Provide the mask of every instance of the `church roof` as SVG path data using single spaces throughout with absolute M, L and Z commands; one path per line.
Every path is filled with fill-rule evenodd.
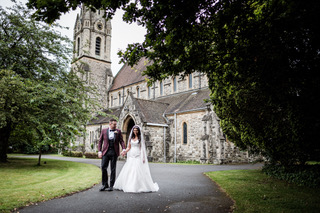
M 100 124 L 109 123 L 109 120 L 115 116 L 115 117 L 119 117 L 121 111 L 121 107 L 117 108 L 111 109 L 109 109 L 102 111 L 108 115 L 104 116 L 100 115 L 97 116 L 93 119 L 89 121 L 88 125 L 95 125 Z
M 164 112 L 169 105 L 170 104 L 153 101 L 140 99 L 136 99 L 136 107 L 137 105 L 139 109 L 138 109 L 144 122 L 161 124 L 165 124 L 165 120 L 163 116 Z
M 203 100 L 211 98 L 210 97 L 210 90 L 208 89 L 201 89 L 203 90 L 189 91 L 191 92 L 182 93 L 178 93 L 178 94 L 163 98 L 159 99 L 158 97 L 157 102 L 168 103 L 169 105 L 167 109 L 166 108 L 165 114 L 170 114 L 182 112 L 191 111 L 198 109 L 202 109 L 206 108 L 206 102 Z
M 148 66 L 150 62 L 145 58 L 142 58 L 138 63 L 132 67 L 127 64 L 124 65 L 120 70 L 115 77 L 113 81 L 113 84 L 110 90 L 111 91 L 116 90 L 123 87 L 137 83 L 145 80 L 146 77 L 142 76 L 142 72 L 146 70 L 147 64 Z
M 202 110 L 206 108 L 206 103 L 204 100 L 210 98 L 210 89 L 202 89 L 200 90 L 195 90 L 183 93 L 179 93 L 169 96 L 163 98 L 159 98 L 155 100 L 151 100 L 139 99 L 133 97 L 133 103 L 140 115 L 143 122 L 152 123 L 163 124 L 167 124 L 162 114 L 170 114 L 179 113 L 197 110 Z M 121 106 L 117 108 L 109 109 L 103 111 L 108 115 L 105 117 L 100 115 L 96 118 L 91 120 L 87 125 L 96 125 L 101 124 L 108 123 L 110 119 L 114 116 L 119 118 L 122 108 Z
M 206 104 L 205 99 L 209 99 L 210 91 L 209 89 L 204 89 L 200 90 L 195 90 L 187 92 L 174 94 L 168 97 L 163 98 L 159 98 L 155 100 L 138 99 L 132 96 L 133 102 L 143 122 L 152 123 L 162 124 L 166 124 L 165 117 L 164 119 L 163 114 L 169 114 L 185 112 L 197 110 L 203 110 L 207 108 Z

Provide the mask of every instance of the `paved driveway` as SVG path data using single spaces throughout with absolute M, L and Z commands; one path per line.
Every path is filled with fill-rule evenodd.
M 249 165 L 179 165 L 155 163 L 150 163 L 150 168 L 153 180 L 158 183 L 160 188 L 158 192 L 137 194 L 135 193 L 125 193 L 121 191 L 105 192 L 99 192 L 100 184 L 90 189 L 67 197 L 55 199 L 41 203 L 36 206 L 30 206 L 19 210 L 19 212 L 32 212 L 30 213 L 44 212 L 48 213 L 53 212 L 88 212 L 86 213 L 96 212 L 174 212 L 189 213 L 194 212 L 229 212 L 233 202 L 226 194 L 220 191 L 219 187 L 206 176 L 202 173 L 210 171 L 245 169 L 256 169 L 261 167 L 261 164 Z M 96 159 L 83 159 L 62 157 L 46 156 L 42 156 L 46 158 L 64 160 L 87 163 L 100 166 L 100 160 Z M 117 173 L 119 173 L 125 161 L 118 161 L 117 168 Z M 29 156 L 33 158 L 38 156 Z

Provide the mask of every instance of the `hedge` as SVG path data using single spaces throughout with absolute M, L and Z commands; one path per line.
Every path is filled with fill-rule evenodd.
M 76 151 L 72 151 L 64 150 L 62 153 L 63 156 L 78 157 L 83 157 L 83 153 L 81 152 Z
M 278 179 L 284 180 L 290 183 L 294 183 L 294 184 L 302 186 L 315 187 L 320 187 L 320 165 L 294 165 L 283 167 L 285 166 L 279 165 L 269 164 L 265 164 L 265 165 L 262 170 L 265 173 L 270 176 L 274 177 Z
M 86 158 L 98 158 L 98 154 L 95 152 L 85 152 L 85 154 L 84 154 Z

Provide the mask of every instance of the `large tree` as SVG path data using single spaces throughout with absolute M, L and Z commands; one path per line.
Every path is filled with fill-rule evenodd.
M 280 162 L 285 165 L 304 162 L 309 159 L 314 159 L 319 151 L 320 144 L 316 137 L 320 127 L 320 81 L 319 77 L 320 53 L 320 26 L 317 22 L 320 18 L 320 2 L 311 0 L 174 0 L 163 1 L 149 0 L 124 1 L 112 0 L 99 1 L 83 0 L 58 1 L 54 3 L 50 0 L 29 0 L 28 6 L 37 10 L 35 16 L 48 22 L 52 22 L 64 12 L 82 3 L 88 6 L 97 8 L 106 7 L 107 16 L 111 17 L 117 8 L 122 8 L 125 12 L 123 19 L 128 22 L 137 22 L 146 27 L 147 31 L 144 43 L 130 44 L 125 52 L 119 52 L 123 59 L 132 65 L 144 56 L 153 61 L 144 74 L 148 75 L 153 80 L 160 80 L 172 75 L 186 75 L 195 71 L 199 71 L 207 74 L 211 91 L 211 100 L 218 115 L 221 119 L 222 128 L 229 138 L 239 146 L 245 148 L 249 147 L 253 151 L 261 152 L 273 162 Z
M 6 10 L 0 7 L 0 161 L 5 162 L 7 159 L 7 152 L 10 135 L 15 132 L 24 132 L 29 134 L 22 135 L 15 133 L 14 140 L 25 140 L 33 144 L 41 152 L 42 145 L 58 145 L 62 142 L 67 142 L 73 139 L 75 135 L 79 134 L 81 128 L 88 120 L 92 112 L 92 108 L 96 106 L 93 101 L 88 98 L 87 93 L 92 92 L 92 88 L 86 87 L 82 81 L 77 76 L 75 72 L 71 72 L 69 66 L 70 66 L 72 51 L 72 43 L 68 38 L 61 36 L 59 32 L 49 25 L 35 20 L 31 16 L 31 11 L 22 6 L 17 5 Z M 11 144 L 16 142 L 11 140 Z

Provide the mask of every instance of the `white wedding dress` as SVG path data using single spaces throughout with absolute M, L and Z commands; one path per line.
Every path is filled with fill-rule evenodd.
M 153 182 L 147 160 L 145 154 L 146 152 L 142 149 L 145 149 L 144 143 L 139 143 L 137 139 L 135 142 L 132 138 L 131 141 L 131 148 L 128 153 L 127 160 L 122 169 L 116 180 L 114 185 L 114 189 L 122 190 L 125 192 L 139 193 L 140 192 L 154 192 L 159 190 L 158 184 Z

